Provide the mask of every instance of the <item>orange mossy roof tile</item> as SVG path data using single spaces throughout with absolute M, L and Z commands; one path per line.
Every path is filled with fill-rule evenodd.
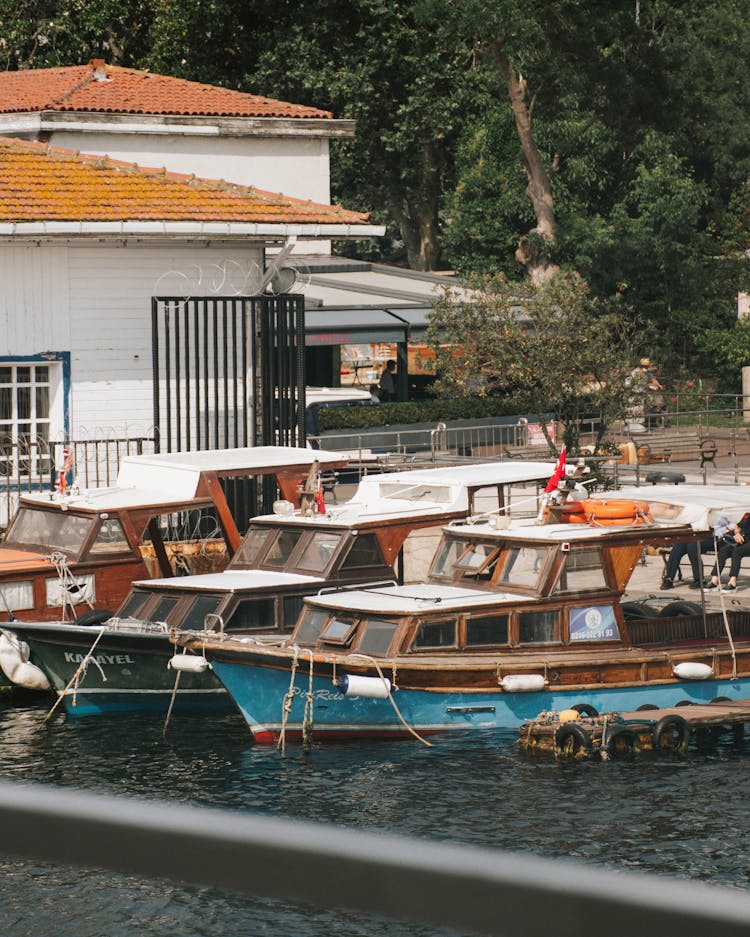
M 226 117 L 333 118 L 329 111 L 279 101 L 230 89 L 118 66 L 109 66 L 94 60 L 87 65 L 31 70 L 0 72 L 0 113 L 50 111 Z
M 53 221 L 175 221 L 297 224 L 336 224 L 361 225 L 369 223 L 370 215 L 225 182 L 201 179 L 160 169 L 150 169 L 100 156 L 85 155 L 39 143 L 0 138 L 0 223 L 15 223 Z

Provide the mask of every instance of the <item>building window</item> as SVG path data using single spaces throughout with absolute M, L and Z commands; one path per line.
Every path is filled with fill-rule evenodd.
M 49 474 L 54 456 L 50 451 L 49 444 L 53 435 L 54 403 L 57 398 L 62 376 L 62 366 L 56 363 L 18 362 L 0 361 L 0 476 L 16 478 Z

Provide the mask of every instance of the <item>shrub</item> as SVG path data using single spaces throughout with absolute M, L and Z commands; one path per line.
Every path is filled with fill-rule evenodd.
M 418 401 L 382 403 L 376 406 L 320 408 L 318 415 L 320 431 L 328 430 L 373 428 L 394 425 L 421 423 L 436 423 L 441 421 L 481 419 L 513 414 L 519 411 L 508 398 L 481 397 Z

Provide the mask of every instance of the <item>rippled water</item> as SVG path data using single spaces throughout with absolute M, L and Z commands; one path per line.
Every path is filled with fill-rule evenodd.
M 520 851 L 547 858 L 566 857 L 608 868 L 647 871 L 747 888 L 750 881 L 750 741 L 722 741 L 711 752 L 691 750 L 685 758 L 662 756 L 627 761 L 564 763 L 518 753 L 515 732 L 497 732 L 439 739 L 428 749 L 416 742 L 368 743 L 289 750 L 283 757 L 274 750 L 252 746 L 240 718 L 174 720 L 164 741 L 161 719 L 99 718 L 43 724 L 49 701 L 0 702 L 0 779 L 43 783 L 333 823 L 343 826 Z M 353 912 L 324 910 L 128 876 L 0 859 L 2 934 L 41 937 L 167 937 L 270 935 L 387 937 L 446 937 L 454 932 L 398 923 Z

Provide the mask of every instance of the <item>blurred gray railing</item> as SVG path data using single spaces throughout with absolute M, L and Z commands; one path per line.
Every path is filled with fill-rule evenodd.
M 563 860 L 544 860 L 497 850 L 446 844 L 293 820 L 254 816 L 232 811 L 85 793 L 38 785 L 22 785 L 0 782 L 0 853 L 19 858 L 109 870 L 327 907 L 346 908 L 483 934 L 510 937 L 716 937 L 746 937 L 750 932 L 750 895 L 734 889 L 643 874 L 612 872 Z M 34 932 L 34 908 L 30 906 L 26 922 Z

